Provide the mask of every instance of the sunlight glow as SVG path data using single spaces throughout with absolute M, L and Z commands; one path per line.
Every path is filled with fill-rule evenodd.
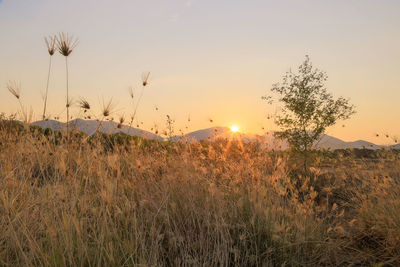
M 239 132 L 239 127 L 236 125 L 232 125 L 234 126 L 230 126 L 232 127 L 230 128 L 232 132 Z

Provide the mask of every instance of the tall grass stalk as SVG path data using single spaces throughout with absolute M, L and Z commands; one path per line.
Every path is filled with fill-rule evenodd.
M 132 116 L 131 117 L 128 133 L 129 134 L 134 120 L 136 117 L 137 111 L 143 95 L 145 88 L 148 84 L 150 73 L 151 72 L 146 72 L 142 74 L 142 89 L 136 104 L 136 106 L 134 106 L 134 111 Z M 131 87 L 130 91 L 130 95 L 134 105 L 133 89 Z
M 44 105 L 42 119 L 45 120 L 46 116 L 46 109 L 47 105 L 48 91 L 50 78 L 52 62 L 52 56 L 54 55 L 55 51 L 56 40 L 56 36 L 54 35 L 55 36 L 45 37 L 45 42 L 48 50 L 49 56 L 49 63 L 47 79 L 45 95 L 44 101 Z
M 70 106 L 69 91 L 69 80 L 68 63 L 68 58 L 66 55 L 65 59 L 66 75 L 66 88 L 67 90 L 66 97 L 67 121 L 67 137 L 69 134 L 69 110 Z
M 68 57 L 72 52 L 78 43 L 78 39 L 75 38 L 67 33 L 59 33 L 58 37 L 57 38 L 57 47 L 60 53 L 61 54 L 65 57 L 66 77 L 66 99 L 67 119 L 66 123 L 67 133 L 67 137 L 69 140 L 69 111 L 70 105 L 69 92 L 68 61 Z
M 105 119 L 107 119 L 114 111 L 115 104 L 112 102 L 112 97 L 108 102 L 104 102 L 104 98 L 102 104 L 101 119 L 98 124 L 95 130 L 90 136 L 92 136 L 96 134 L 98 132 L 102 125 Z

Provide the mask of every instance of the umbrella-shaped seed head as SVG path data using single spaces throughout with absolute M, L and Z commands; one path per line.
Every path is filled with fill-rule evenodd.
M 67 33 L 59 33 L 59 34 L 56 41 L 57 41 L 57 48 L 60 53 L 61 54 L 66 57 L 68 57 L 72 52 L 78 43 L 78 39 L 71 36 Z
M 56 48 L 55 49 L 56 43 L 56 39 L 57 39 L 55 35 L 51 36 L 49 36 L 44 38 L 45 40 L 46 45 L 48 50 L 48 52 L 50 55 L 50 56 L 54 55 Z

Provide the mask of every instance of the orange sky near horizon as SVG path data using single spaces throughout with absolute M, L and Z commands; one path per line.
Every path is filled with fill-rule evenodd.
M 238 125 L 241 131 L 261 134 L 263 126 L 266 130 L 277 130 L 269 116 L 277 109 L 260 98 L 269 92 L 273 84 L 281 80 L 286 71 L 297 68 L 308 54 L 315 66 L 327 72 L 329 77 L 326 88 L 336 96 L 349 97 L 358 112 L 349 120 L 328 129 L 327 133 L 347 141 L 362 139 L 379 144 L 393 143 L 392 139 L 383 137 L 386 132 L 391 136 L 400 135 L 398 100 L 400 96 L 400 15 L 400 1 L 383 2 L 368 0 L 324 2 L 315 0 L 285 1 L 216 1 L 207 0 L 172 1 L 151 0 L 147 1 L 75 0 L 65 1 L 38 0 L 34 1 L 4 0 L 0 3 L 0 27 L 2 48 L 0 52 L 0 112 L 15 113 L 18 109 L 18 103 L 6 89 L 7 80 L 16 80 L 22 83 L 22 102 L 35 110 L 35 120 L 40 118 L 43 106 L 42 96 L 46 84 L 48 56 L 42 36 L 63 31 L 72 33 L 80 39 L 79 44 L 69 58 L 70 80 L 70 94 L 76 100 L 84 96 L 92 105 L 95 113 L 99 115 L 102 101 L 112 99 L 116 106 L 112 116 L 116 119 L 122 115 L 129 118 L 133 110 L 128 91 L 129 85 L 134 87 L 136 100 L 140 92 L 141 74 L 145 71 L 152 72 L 138 110 L 138 123 L 143 122 L 143 128 L 148 130 L 157 124 L 160 129 L 165 128 L 167 113 L 175 120 L 175 130 L 192 131 L 209 127 Z M 49 90 L 49 113 L 65 121 L 65 59 L 57 53 L 53 59 L 52 75 Z M 71 114 L 79 117 L 79 108 L 73 107 Z

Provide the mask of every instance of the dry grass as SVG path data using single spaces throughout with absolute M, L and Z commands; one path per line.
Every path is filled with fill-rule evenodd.
M 104 140 L 70 137 L 69 144 L 54 142 L 53 137 L 37 133 L 22 133 L 9 123 L 2 121 L 0 125 L 0 234 L 0 265 L 5 266 L 164 266 L 282 266 L 288 266 L 400 264 L 400 211 L 399 158 L 395 155 L 372 162 L 355 160 L 349 157 L 332 159 L 330 172 L 315 166 L 307 178 L 302 178 L 291 160 L 284 155 L 264 150 L 262 145 L 246 145 L 245 157 L 240 146 L 232 144 L 229 151 L 225 151 L 226 142 L 193 145 L 137 141 L 114 145 L 112 150 L 104 150 Z

